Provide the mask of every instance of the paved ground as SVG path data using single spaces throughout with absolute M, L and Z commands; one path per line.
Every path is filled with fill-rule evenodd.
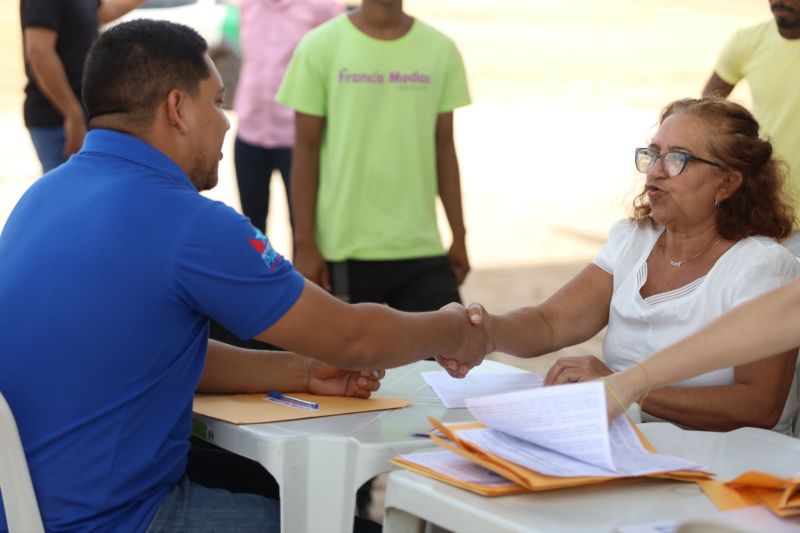
M 462 171 L 469 246 L 474 268 L 462 291 L 466 300 L 483 302 L 494 312 L 541 301 L 591 259 L 604 241 L 609 224 L 623 215 L 638 184 L 632 165 L 632 150 L 647 140 L 660 108 L 671 99 L 698 94 L 713 65 L 717 52 L 734 29 L 770 17 L 766 1 L 738 0 L 674 0 L 666 3 L 636 0 L 575 0 L 567 2 L 536 0 L 406 0 L 406 9 L 442 29 L 456 40 L 467 64 L 474 104 L 456 113 L 456 133 Z M 23 84 L 17 1 L 0 0 L 0 26 L 5 44 L 0 51 L 0 127 L 4 133 L 0 153 L 0 223 L 4 222 L 17 199 L 40 172 L 20 117 Z M 280 187 L 275 187 L 269 234 L 278 249 L 288 250 L 290 239 Z M 219 188 L 209 194 L 238 208 L 229 135 Z M 597 338 L 572 353 L 600 353 Z M 747 102 L 746 87 L 733 95 Z M 544 362 L 515 362 L 524 366 L 540 367 Z

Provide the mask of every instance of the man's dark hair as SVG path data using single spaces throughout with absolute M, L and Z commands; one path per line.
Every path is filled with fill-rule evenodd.
M 83 100 L 88 119 L 109 114 L 126 114 L 126 120 L 139 127 L 149 125 L 153 117 L 153 112 L 171 90 L 176 89 L 183 90 L 193 96 L 197 94 L 200 81 L 207 78 L 210 74 L 205 58 L 207 43 L 197 32 L 186 26 L 164 21 L 139 19 L 114 26 L 100 35 L 88 54 L 83 77 Z

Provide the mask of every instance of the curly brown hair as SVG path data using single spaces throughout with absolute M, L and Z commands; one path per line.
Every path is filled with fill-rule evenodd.
M 680 99 L 669 104 L 661 111 L 659 126 L 671 115 L 679 113 L 691 114 L 703 120 L 711 130 L 707 140 L 707 145 L 713 157 L 727 169 L 740 172 L 743 178 L 741 186 L 715 210 L 717 233 L 723 238 L 735 241 L 752 235 L 762 235 L 778 239 L 786 238 L 795 226 L 795 215 L 790 194 L 785 185 L 786 165 L 774 155 L 771 143 L 759 137 L 759 124 L 749 111 L 741 105 L 721 98 L 713 97 L 697 99 Z M 652 221 L 650 205 L 645 190 L 633 200 L 633 219 L 639 222 Z

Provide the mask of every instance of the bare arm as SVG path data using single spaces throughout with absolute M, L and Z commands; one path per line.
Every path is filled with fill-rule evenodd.
M 196 392 L 224 393 L 251 393 L 268 391 L 301 392 L 305 391 L 317 394 L 349 396 L 366 398 L 379 387 L 379 381 L 383 376 L 383 372 L 356 372 L 339 369 L 300 355 L 284 352 L 243 349 L 209 339 L 208 349 L 204 371 Z
M 776 425 L 780 419 L 793 379 L 797 353 L 796 348 L 781 354 L 735 367 L 733 384 L 726 386 L 702 387 L 668 387 L 657 390 L 648 395 L 642 408 L 646 412 L 663 419 L 686 426 L 704 430 L 727 431 L 746 426 L 770 429 Z
M 292 160 L 291 192 L 293 213 L 295 218 L 294 237 L 294 267 L 305 277 L 330 292 L 331 286 L 326 263 L 319 250 L 316 240 L 316 210 L 319 180 L 320 151 L 325 122 L 325 118 L 295 112 L 295 143 Z
M 730 95 L 735 86 L 724 81 L 714 72 L 710 77 L 705 86 L 702 93 L 702 97 L 707 97 L 716 96 L 724 98 Z
M 145 0 L 102 0 L 98 9 L 98 22 L 100 25 L 108 23 L 124 15 L 143 4 Z
M 242 393 L 263 392 L 267 390 L 288 391 L 305 391 L 305 375 L 301 357 L 289 352 L 258 351 L 236 347 L 210 339 L 204 371 L 197 389 L 200 392 L 229 393 L 238 392 Z
M 463 219 L 460 176 L 453 135 L 453 112 L 438 115 L 435 135 L 437 168 L 438 191 L 451 229 L 453 240 L 448 255 L 459 285 L 463 282 L 470 269 L 465 240 L 466 232 Z
M 378 304 L 346 304 L 330 295 L 312 283 L 306 281 L 303 293 L 291 309 L 275 324 L 257 336 L 258 339 L 320 360 L 340 368 L 369 370 L 394 367 L 437 355 L 442 355 L 471 367 L 480 364 L 485 354 L 493 350 L 484 327 L 472 326 L 463 307 L 457 304 L 450 304 L 438 311 L 421 313 L 403 313 Z
M 787 352 L 800 344 L 800 278 L 732 310 L 698 332 L 650 357 L 646 361 L 608 378 L 608 383 L 617 392 L 625 406 L 639 399 L 650 386 L 654 389 L 720 368 L 743 365 L 775 354 Z M 622 410 L 611 397 L 609 403 L 609 414 L 613 417 Z
M 589 339 L 607 325 L 609 309 L 613 288 L 613 279 L 611 275 L 591 263 L 540 306 L 521 308 L 492 318 L 490 328 L 498 351 L 522 357 L 533 357 L 554 351 Z
M 84 112 L 77 96 L 73 91 L 68 81 L 64 66 L 56 51 L 57 32 L 51 29 L 39 27 L 25 27 L 24 32 L 25 56 L 33 71 L 37 85 L 51 103 L 64 118 L 64 127 L 66 139 L 63 155 L 68 156 L 78 151 L 81 147 L 86 130 Z

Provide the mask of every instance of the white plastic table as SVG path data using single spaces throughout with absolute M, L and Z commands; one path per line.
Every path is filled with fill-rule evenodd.
M 504 533 L 533 532 L 593 532 L 612 531 L 619 527 L 668 520 L 710 517 L 717 512 L 715 506 L 695 484 L 657 480 L 633 480 L 614 485 L 576 488 L 494 498 L 484 497 L 408 471 L 395 471 L 389 475 L 385 505 L 384 533 L 405 533 L 423 531 L 427 523 L 459 533 L 480 532 Z M 709 467 L 720 480 L 728 480 L 747 470 L 755 469 L 786 476 L 800 470 L 800 440 L 765 430 L 745 428 L 726 433 L 688 431 L 666 423 L 647 423 L 638 426 L 659 452 L 684 457 Z
M 389 461 L 393 456 L 432 446 L 429 440 L 415 435 L 429 431 L 428 415 L 447 422 L 459 422 L 473 419 L 466 409 L 446 409 L 422 379 L 421 372 L 442 369 L 434 361 L 424 361 L 389 370 L 381 385 L 380 394 L 405 397 L 412 401 L 411 406 L 401 409 L 265 424 L 237 425 L 194 414 L 193 431 L 195 435 L 230 451 L 258 462 L 266 468 L 280 485 L 282 531 L 295 533 L 352 532 L 356 490 L 366 481 L 393 468 Z M 497 362 L 486 361 L 472 372 L 513 372 L 522 370 Z

